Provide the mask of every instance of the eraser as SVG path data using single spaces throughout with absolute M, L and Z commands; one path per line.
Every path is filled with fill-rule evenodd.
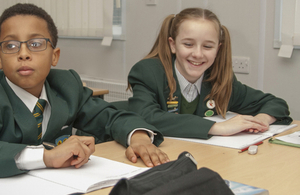
M 251 145 L 250 147 L 249 145 L 248 152 L 249 154 L 253 154 L 252 155 L 257 153 L 258 147 L 257 145 Z

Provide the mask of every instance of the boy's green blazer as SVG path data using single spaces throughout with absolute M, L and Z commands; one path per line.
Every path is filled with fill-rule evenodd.
M 144 117 L 147 122 L 153 125 L 161 131 L 164 136 L 199 138 L 208 139 L 209 137 L 208 132 L 214 123 L 210 120 L 204 119 L 206 111 L 210 110 L 207 106 L 207 100 L 204 100 L 211 90 L 211 84 L 205 81 L 205 77 L 202 83 L 200 96 L 196 112 L 194 115 L 190 114 L 181 114 L 169 113 L 167 104 L 169 92 L 168 83 L 165 71 L 159 59 L 154 58 L 152 59 L 144 59 L 134 65 L 129 74 L 128 80 L 133 90 L 133 96 L 129 100 L 129 110 L 136 112 Z M 283 100 L 274 96 L 252 88 L 242 84 L 234 77 L 232 93 L 227 110 L 241 114 L 255 115 L 259 113 L 265 113 L 275 117 L 278 120 L 273 124 L 289 124 L 293 121 L 289 115 L 288 104 Z M 173 67 L 173 72 L 176 82 L 176 91 L 174 94 L 179 102 L 178 105 L 178 113 L 180 113 L 182 96 L 179 84 L 175 73 L 175 69 Z M 212 109 L 215 115 L 217 110 Z M 207 75 L 209 70 L 206 70 L 205 75 Z
M 103 141 L 115 140 L 125 146 L 127 143 L 127 136 L 133 129 L 140 128 L 146 128 L 152 130 L 157 133 L 154 144 L 159 145 L 163 140 L 161 133 L 154 127 L 148 124 L 139 116 L 131 112 L 119 111 L 109 104 L 100 98 L 92 97 L 92 91 L 82 86 L 82 82 L 76 72 L 72 70 L 62 70 L 52 69 L 49 74 L 46 80 L 45 85 L 47 91 L 47 95 L 51 106 L 51 114 L 46 133 L 41 140 L 54 143 L 56 139 L 64 135 L 71 135 L 73 127 L 94 135 Z M 22 173 L 16 166 L 14 158 L 20 151 L 28 145 L 38 145 L 37 136 L 37 125 L 36 120 L 26 106 L 16 95 L 9 86 L 6 81 L 3 71 L 0 71 L 0 164 L 0 177 L 6 177 Z

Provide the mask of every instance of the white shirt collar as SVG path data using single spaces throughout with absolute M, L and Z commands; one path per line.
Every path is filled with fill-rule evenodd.
M 191 85 L 193 84 L 186 80 L 185 78 L 178 70 L 176 66 L 176 60 L 174 63 L 176 75 L 180 86 L 181 92 L 183 94 L 187 93 L 183 91 L 187 91 L 185 89 Z M 196 87 L 198 95 L 199 93 L 200 95 L 201 90 L 201 86 L 204 75 L 203 73 L 202 75 L 194 84 Z
M 36 97 L 13 83 L 6 77 L 6 80 L 8 84 L 12 89 L 15 93 L 23 102 L 28 108 L 32 113 L 33 111 L 33 110 L 39 98 Z M 46 92 L 45 85 L 43 85 L 42 91 L 40 97 L 40 99 L 44 99 L 45 100 L 49 103 Z

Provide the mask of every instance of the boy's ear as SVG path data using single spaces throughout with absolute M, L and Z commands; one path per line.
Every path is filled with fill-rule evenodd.
M 0 71 L 2 68 L 2 61 L 0 57 Z
M 53 51 L 52 62 L 52 66 L 56 66 L 59 60 L 60 54 L 60 48 L 55 48 Z

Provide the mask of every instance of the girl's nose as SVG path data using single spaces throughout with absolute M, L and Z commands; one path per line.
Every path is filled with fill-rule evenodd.
M 198 58 L 202 58 L 203 56 L 203 52 L 201 47 L 197 48 L 196 47 L 192 54 L 193 57 Z

